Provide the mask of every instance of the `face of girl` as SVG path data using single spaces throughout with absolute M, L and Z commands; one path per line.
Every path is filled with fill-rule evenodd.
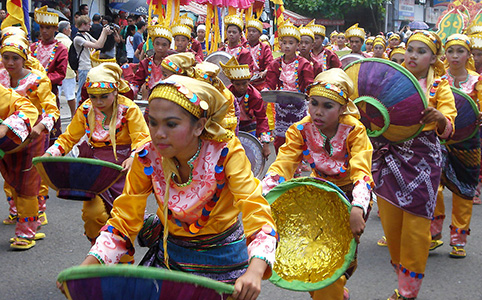
M 378 44 L 376 44 L 373 49 L 373 56 L 379 58 L 383 57 L 384 50 L 385 50 L 382 45 Z
M 13 52 L 5 51 L 2 55 L 2 60 L 6 70 L 10 73 L 18 73 L 23 69 L 25 60 L 19 55 L 18 54 Z
M 392 38 L 389 42 L 389 46 L 392 48 L 395 47 L 399 45 L 401 41 L 395 38 L 393 40 Z
M 187 37 L 180 35 L 174 37 L 176 50 L 179 52 L 185 52 L 189 43 L 189 39 Z
M 391 61 L 398 63 L 396 64 L 401 64 L 403 63 L 405 58 L 403 54 L 399 53 L 395 53 L 397 54 L 393 54 L 391 58 Z
M 366 52 L 371 52 L 373 49 L 373 43 L 369 42 L 367 43 L 366 44 Z
M 432 52 L 430 48 L 424 43 L 420 41 L 411 41 L 408 45 L 405 54 L 405 65 L 408 70 L 418 79 L 426 77 L 429 69 L 430 65 L 436 63 L 436 56 Z
M 450 67 L 451 68 L 465 68 L 465 65 L 468 60 L 470 56 L 470 54 L 468 50 L 464 47 L 460 45 L 452 45 L 446 50 L 445 54 Z
M 155 53 L 161 56 L 165 56 L 167 53 L 170 47 L 170 42 L 166 39 L 161 37 L 157 37 L 154 41 L 153 48 L 154 46 Z
M 282 52 L 286 55 L 293 55 L 297 49 L 299 44 L 298 40 L 292 37 L 283 37 L 281 43 L 281 48 Z
M 198 147 L 198 139 L 204 128 L 205 118 L 194 120 L 190 113 L 174 102 L 164 99 L 158 98 L 150 101 L 149 106 L 149 124 L 150 134 L 154 145 L 161 155 L 168 158 L 176 158 L 180 161 L 186 161 L 194 155 Z
M 477 69 L 482 65 L 482 50 L 477 49 L 473 49 L 472 52 L 473 57 L 474 59 L 475 65 Z
M 337 42 L 338 46 L 346 46 L 344 45 L 346 41 L 345 36 L 340 35 L 338 36 L 337 37 Z
M 344 112 L 344 106 L 328 98 L 323 97 L 319 96 L 313 96 L 309 98 L 308 109 L 314 125 L 322 132 L 326 135 L 330 135 L 336 133 L 339 121 L 339 116 Z
M 117 95 L 117 91 L 113 91 L 113 92 L 105 94 L 89 94 L 89 96 L 93 106 L 105 113 L 111 113 L 113 108 L 113 103 L 115 100 Z

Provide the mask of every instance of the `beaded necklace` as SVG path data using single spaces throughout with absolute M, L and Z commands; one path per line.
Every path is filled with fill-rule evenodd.
M 327 58 L 326 51 L 323 51 L 323 70 L 327 70 Z
M 246 95 L 244 97 L 244 107 L 247 114 L 249 110 L 249 96 L 247 92 Z
M 259 43 L 259 45 L 256 55 L 256 63 L 258 67 L 260 66 L 259 61 L 259 59 L 261 55 L 261 49 L 262 51 L 261 43 Z M 247 45 L 248 49 L 251 53 L 251 47 L 248 42 Z
M 296 58 L 295 63 L 295 71 L 294 73 L 296 78 L 295 81 L 295 85 L 298 92 L 300 92 L 299 85 L 299 79 L 298 72 L 299 62 L 298 58 Z M 281 57 L 280 65 L 279 66 L 279 71 L 281 75 L 282 69 L 283 57 Z M 284 88 L 283 86 L 283 82 L 280 77 L 280 90 L 283 90 Z
M 49 69 L 50 65 L 50 64 L 53 60 L 55 56 L 55 54 L 59 44 L 57 41 L 54 47 L 50 56 L 49 61 L 46 67 L 45 66 L 45 71 L 47 74 Z M 37 57 L 37 53 L 40 43 L 41 42 L 38 42 L 33 54 L 35 58 Z
M 151 77 L 152 65 L 153 58 L 152 58 L 150 59 L 149 60 L 148 67 L 147 72 L 148 70 L 148 76 L 146 78 L 146 84 L 148 84 L 150 80 Z

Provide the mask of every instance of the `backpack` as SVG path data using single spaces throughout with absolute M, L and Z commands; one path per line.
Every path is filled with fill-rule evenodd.
M 84 49 L 83 45 L 79 53 L 78 54 L 75 48 L 74 43 L 73 41 L 68 52 L 68 61 L 70 66 L 72 70 L 76 71 L 78 70 L 80 57 L 81 54 Z M 84 39 L 86 38 L 81 34 L 79 33 L 78 32 L 74 38 L 74 41 L 76 37 L 79 36 Z

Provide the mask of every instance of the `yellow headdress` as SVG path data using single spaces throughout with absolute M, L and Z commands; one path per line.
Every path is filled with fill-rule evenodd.
M 406 49 L 402 46 L 398 46 L 394 48 L 393 48 L 389 55 L 390 60 L 394 54 L 400 54 L 404 55 L 406 51 Z
M 161 37 L 166 39 L 170 42 L 172 42 L 172 38 L 173 36 L 171 31 L 168 27 L 161 25 L 153 25 L 148 27 L 148 34 L 151 39 L 154 40 L 158 37 Z
M 338 34 L 337 32 L 337 37 L 340 36 L 341 36 L 345 37 L 345 33 L 341 32 L 339 32 Z
M 418 41 L 422 42 L 428 46 L 431 49 L 432 53 L 438 56 L 441 54 L 441 48 L 442 44 L 440 38 L 436 33 L 424 30 L 416 30 L 410 37 L 407 42 L 407 47 L 411 41 Z
M 350 39 L 352 37 L 358 37 L 362 39 L 362 41 L 364 41 L 366 36 L 364 29 L 360 27 L 358 27 L 358 23 L 357 23 L 345 30 L 345 35 L 347 39 Z
M 463 34 L 453 34 L 448 37 L 444 46 L 445 52 L 451 46 L 455 45 L 459 45 L 465 48 L 469 53 L 469 57 L 466 62 L 465 67 L 470 70 L 475 71 L 475 63 L 473 58 L 471 54 L 471 48 L 472 50 L 470 39 L 469 37 Z M 445 67 L 448 68 L 449 66 L 448 60 L 446 60 L 445 63 Z
M 339 33 L 335 30 L 336 31 L 331 32 L 330 37 L 331 39 L 333 36 L 337 36 L 338 34 Z
M 28 35 L 27 34 L 22 28 L 23 27 L 13 26 L 9 26 L 11 27 L 6 27 L 1 30 L 1 38 L 2 40 L 9 36 L 15 35 L 19 35 L 27 39 Z
M 191 37 L 191 29 L 189 26 L 181 24 L 176 24 L 171 28 L 172 32 L 172 37 L 177 37 L 175 36 L 181 35 L 187 37 L 190 41 Z
M 28 42 L 26 38 L 20 35 L 12 35 L 3 39 L 0 50 L 0 54 L 3 54 L 5 52 L 11 52 L 15 53 L 19 55 L 26 61 L 29 53 L 29 46 Z
M 378 44 L 383 46 L 383 48 L 386 48 L 386 43 L 384 38 L 382 37 L 384 36 L 378 36 L 374 39 L 373 43 L 373 47 L 374 46 Z
M 92 68 L 99 66 L 100 64 L 109 62 L 110 63 L 116 63 L 116 59 L 115 58 L 107 59 L 101 59 L 99 58 L 100 54 L 100 50 L 95 50 L 97 51 L 92 52 L 90 56 L 91 60 L 91 64 Z
M 284 37 L 292 37 L 299 41 L 300 41 L 300 32 L 297 27 L 292 24 L 288 21 L 286 22 L 278 28 L 278 36 L 280 39 Z
M 194 77 L 194 67 L 196 64 L 195 54 L 191 52 L 186 52 L 182 53 L 178 53 L 170 55 L 163 59 L 161 66 L 166 69 L 179 75 L 185 75 L 190 77 Z
M 478 34 L 474 34 L 470 36 L 469 36 L 471 40 L 472 49 L 475 49 L 482 50 L 482 33 L 476 33 Z
M 375 39 L 375 37 L 371 36 L 367 38 L 365 42 L 366 44 L 370 43 L 373 44 Z
M 233 14 L 225 17 L 224 21 L 225 25 L 226 28 L 231 25 L 235 25 L 236 26 L 242 31 L 244 26 L 244 23 L 241 17 L 237 15 Z
M 103 63 L 98 66 L 93 68 L 88 72 L 85 84 L 88 94 L 107 94 L 117 90 L 121 93 L 127 93 L 130 89 L 129 85 L 122 77 L 122 70 L 117 63 Z M 117 159 L 116 144 L 117 107 L 117 100 L 113 102 L 113 111 L 109 125 L 109 134 L 115 158 Z M 92 108 L 88 113 L 87 117 L 88 119 L 91 132 L 93 132 L 96 123 L 95 120 L 95 112 Z
M 59 15 L 55 13 L 49 12 L 48 13 L 47 6 L 43 6 L 43 7 L 35 9 L 34 16 L 35 22 L 41 25 L 53 26 L 57 26 L 59 22 Z
M 303 36 L 308 36 L 312 38 L 314 42 L 315 39 L 314 34 L 312 29 L 308 27 L 300 26 L 299 30 L 300 32 L 300 37 Z
M 401 40 L 401 38 L 399 34 L 395 33 L 394 33 L 392 34 L 391 34 L 388 40 L 389 41 L 395 39 L 399 40 L 400 42 Z
M 195 71 L 195 75 L 194 78 L 204 81 L 211 84 L 217 88 L 218 90 L 226 88 L 222 82 L 218 77 L 218 73 L 219 74 L 221 70 L 219 66 L 215 64 L 205 61 L 201 62 L 203 63 L 199 63 L 194 67 Z
M 315 20 L 312 20 L 311 22 L 306 25 L 306 27 L 310 28 L 313 31 L 314 35 L 320 35 L 324 37 L 326 36 L 326 30 L 325 26 L 321 25 L 315 24 Z
M 185 25 L 191 28 L 191 31 L 194 27 L 194 23 L 193 19 L 188 16 L 188 14 L 182 14 L 180 18 L 180 24 Z
M 254 28 L 258 30 L 261 34 L 263 31 L 263 23 L 256 19 L 252 18 L 247 20 L 246 25 L 247 28 Z
M 225 75 L 231 80 L 247 80 L 251 79 L 251 74 L 248 65 L 239 65 L 239 64 L 235 56 L 233 56 L 225 63 L 227 64 L 220 63 L 221 66 Z
M 355 104 L 348 98 L 353 94 L 354 88 L 353 82 L 347 74 L 342 69 L 336 68 L 332 68 L 317 75 L 314 80 L 314 83 L 307 88 L 309 96 L 321 96 L 332 100 L 342 105 L 346 105 L 347 107 L 344 114 L 351 114 L 359 118 L 359 113 Z
M 466 30 L 465 34 L 468 35 L 473 35 L 478 33 L 482 33 L 482 24 L 470 24 L 468 28 Z

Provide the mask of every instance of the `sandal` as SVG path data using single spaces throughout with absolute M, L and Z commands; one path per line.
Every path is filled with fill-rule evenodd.
M 387 247 L 387 241 L 385 236 L 382 236 L 377 242 L 377 244 L 378 246 Z
M 42 212 L 38 214 L 38 218 L 41 223 L 42 226 L 49 224 L 48 223 L 47 217 L 45 212 Z
M 432 251 L 442 246 L 445 243 L 441 240 L 432 240 L 430 246 L 429 251 Z
M 344 287 L 343 300 L 350 300 L 350 298 L 349 289 L 346 287 Z
M 449 254 L 450 257 L 453 258 L 465 258 L 466 256 L 466 252 L 464 248 L 455 246 L 452 246 L 452 250 Z
M 18 250 L 27 250 L 35 246 L 36 242 L 33 240 L 24 239 L 24 238 L 15 237 L 14 240 L 14 241 L 10 246 L 10 248 Z
M 38 233 L 40 232 L 36 233 L 33 240 L 40 240 L 45 238 L 46 237 L 45 233 Z M 16 238 L 15 237 L 10 239 L 10 243 L 16 242 L 15 241 Z
M 482 200 L 477 196 L 476 196 L 474 197 L 473 198 L 473 205 L 480 205 L 482 204 Z
M 3 220 L 3 224 L 6 225 L 15 225 L 17 221 L 18 218 L 17 215 L 8 214 L 10 215 L 7 218 Z
M 408 298 L 401 295 L 400 294 L 397 288 L 396 290 L 395 288 L 394 293 L 390 298 L 386 299 L 389 300 L 414 300 L 417 298 Z

